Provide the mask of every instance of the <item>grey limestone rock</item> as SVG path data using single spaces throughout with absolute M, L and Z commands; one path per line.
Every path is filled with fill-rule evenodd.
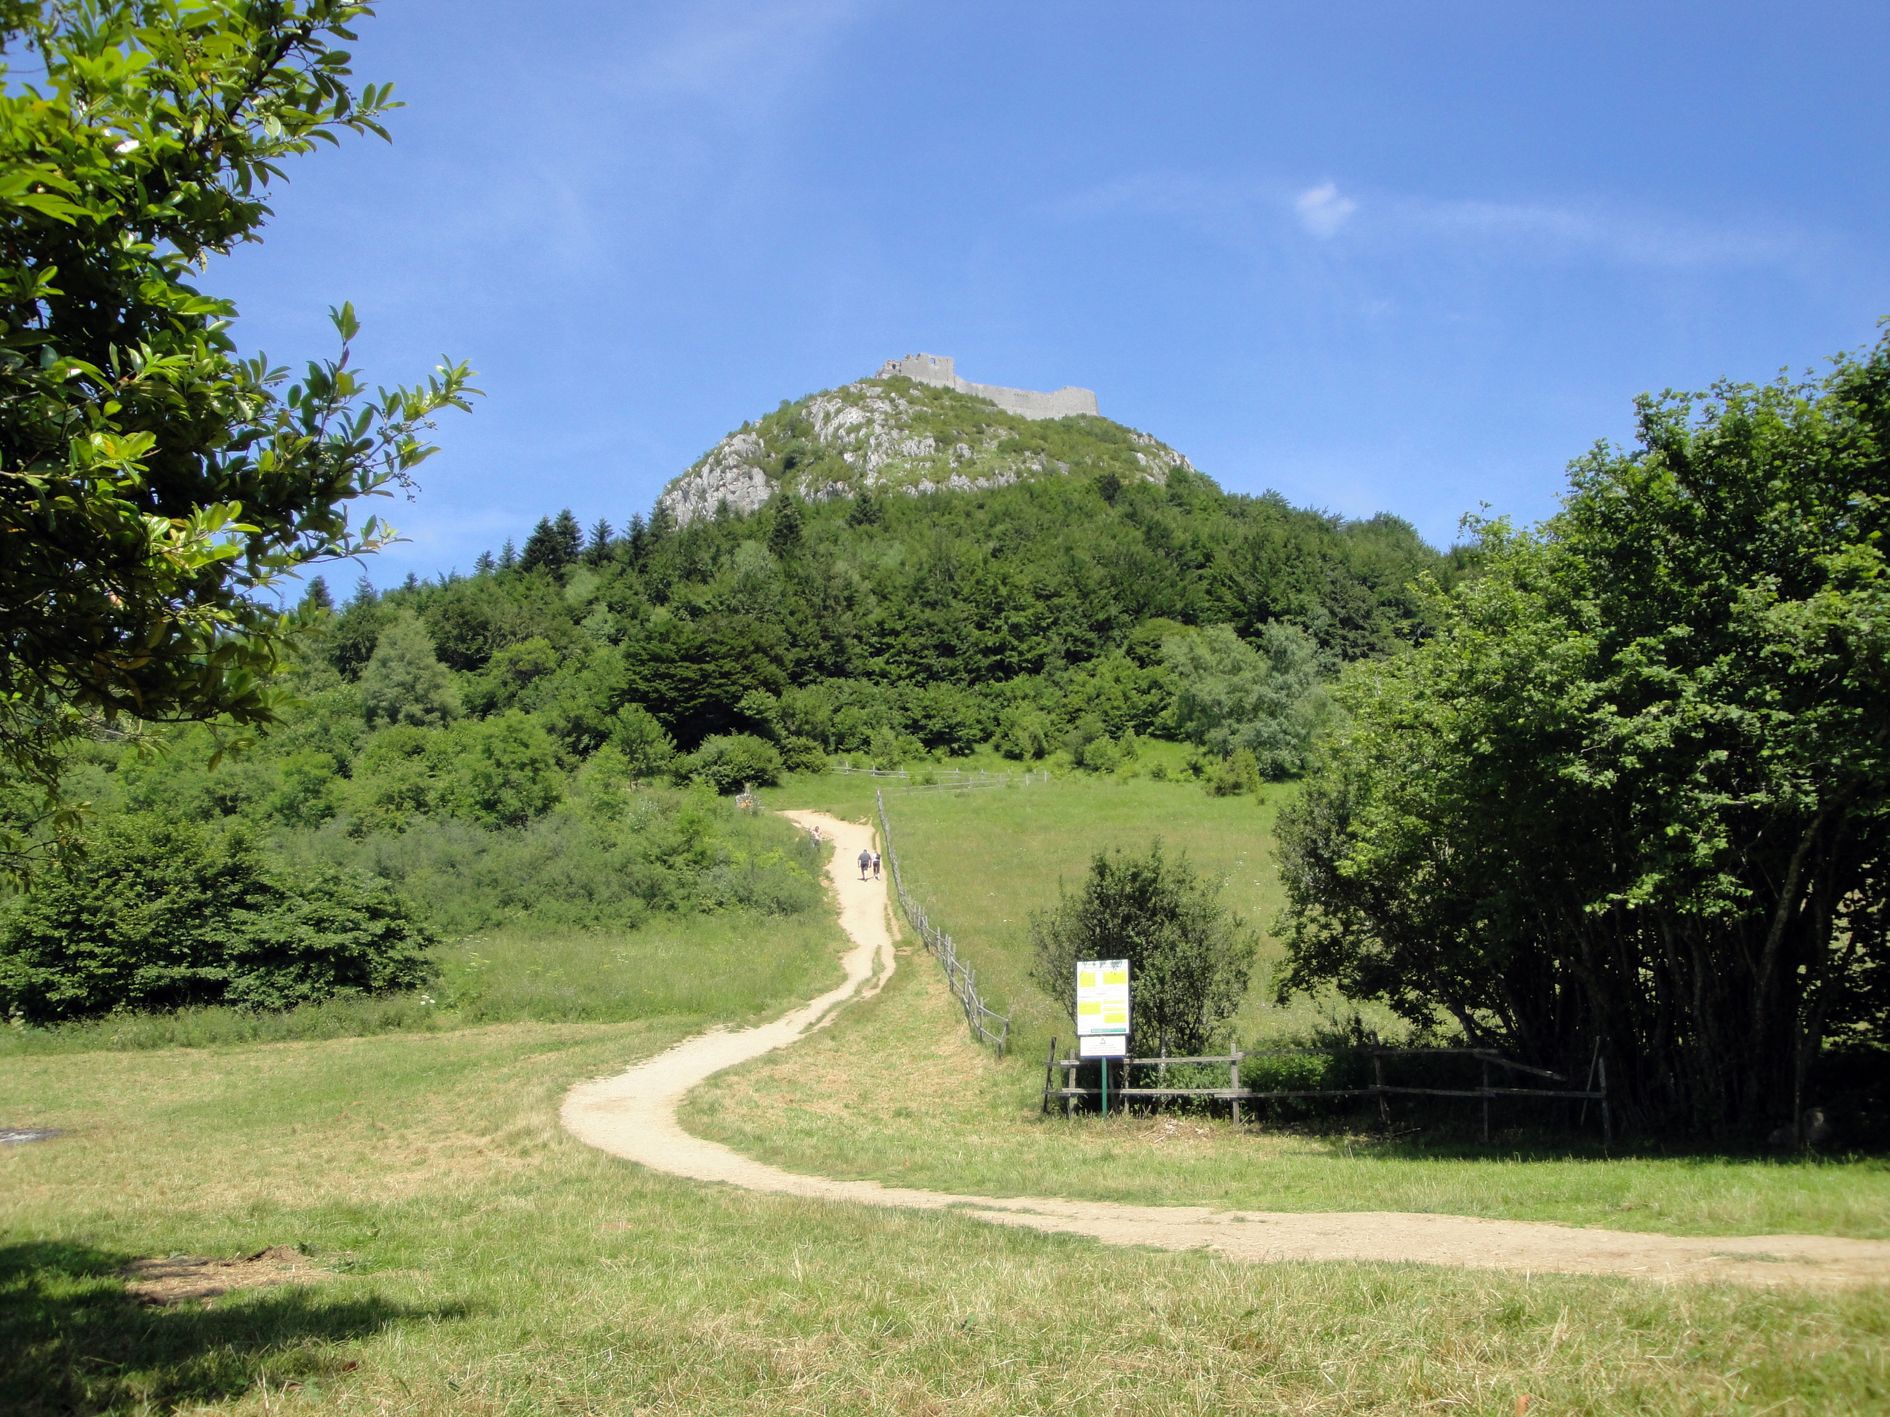
M 940 490 L 976 491 L 1012 485 L 1026 477 L 1069 473 L 1069 466 L 1033 453 L 1002 450 L 1016 428 L 997 421 L 942 444 L 930 434 L 914 430 L 918 412 L 909 390 L 882 382 L 898 376 L 982 399 L 1011 414 L 1033 419 L 1099 415 L 1094 392 L 1075 388 L 1044 392 L 972 384 L 957 377 L 951 357 L 920 354 L 886 362 L 876 377 L 812 396 L 798 406 L 795 439 L 817 445 L 819 455 L 802 471 L 782 471 L 790 464 L 784 447 L 771 448 L 751 427 L 730 434 L 664 491 L 656 504 L 682 524 L 714 514 L 724 502 L 733 513 L 749 513 L 761 507 L 780 485 L 812 501 L 851 496 L 862 489 L 902 490 L 913 496 Z M 1128 430 L 1138 464 L 1147 479 L 1163 484 L 1172 470 L 1192 468 L 1187 459 L 1149 435 Z

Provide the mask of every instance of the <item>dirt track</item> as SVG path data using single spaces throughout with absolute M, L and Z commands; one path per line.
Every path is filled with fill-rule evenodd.
M 768 1025 L 741 1031 L 711 1029 L 617 1076 L 574 1086 L 562 1106 L 562 1124 L 586 1144 L 665 1173 L 797 1197 L 919 1209 L 952 1209 L 990 1223 L 1085 1235 L 1109 1244 L 1208 1249 L 1238 1261 L 1400 1261 L 1475 1267 L 1639 1277 L 1661 1281 L 1732 1280 L 1757 1284 L 1852 1284 L 1890 1282 L 1890 1242 L 1793 1235 L 1691 1238 L 1420 1213 L 1287 1213 L 1144 1206 L 1050 1198 L 970 1196 L 795 1175 L 682 1131 L 675 1112 L 688 1090 L 720 1070 L 784 1046 L 829 1021 L 840 1004 L 876 993 L 895 968 L 885 883 L 858 880 L 857 856 L 871 841 L 870 829 L 815 813 L 791 812 L 789 818 L 838 842 L 829 880 L 839 899 L 842 926 L 856 945 L 845 957 L 845 983 Z

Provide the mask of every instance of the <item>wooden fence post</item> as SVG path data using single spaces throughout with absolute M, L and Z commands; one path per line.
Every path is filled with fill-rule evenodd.
M 1607 1072 L 1605 1055 L 1599 1055 L 1598 1060 L 1601 1097 L 1600 1101 L 1604 1133 L 1604 1146 L 1612 1146 L 1612 1130 L 1610 1100 L 1608 1094 Z
M 1373 1056 L 1375 1086 L 1378 1091 L 1378 1100 L 1381 1122 L 1388 1132 L 1391 1124 L 1388 1095 L 1384 1090 L 1383 1061 L 1382 1054 L 1375 1052 Z
M 1237 1092 L 1240 1086 L 1239 1071 L 1239 1062 L 1242 1055 L 1235 1051 L 1230 1060 L 1230 1087 Z M 1241 1123 L 1240 1098 L 1236 1096 L 1231 1099 L 1232 1109 L 1232 1120 L 1237 1125 Z
M 1602 1039 L 1598 1034 L 1591 1059 L 1591 1067 L 1584 1084 L 1584 1092 L 1593 1092 L 1595 1088 L 1596 1066 L 1600 1059 Z M 1578 1127 L 1585 1125 L 1586 1115 L 1590 1099 L 1584 1098 L 1578 1119 Z
M 1482 1121 L 1482 1140 L 1486 1145 L 1491 1139 L 1490 1099 L 1489 1095 L 1490 1079 L 1488 1061 L 1481 1061 Z
M 1047 1115 L 1051 1088 L 1051 1083 L 1055 1060 L 1057 1039 L 1053 1037 L 1050 1043 L 1049 1052 L 1046 1063 L 1046 1072 L 1043 1097 L 1042 1113 Z

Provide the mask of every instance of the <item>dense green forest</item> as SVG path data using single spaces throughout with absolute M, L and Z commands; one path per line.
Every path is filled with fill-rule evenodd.
M 717 515 L 676 529 L 661 515 L 615 536 L 607 524 L 584 531 L 567 516 L 544 520 L 524 544 L 466 575 L 375 594 L 364 587 L 317 630 L 321 654 L 345 679 L 359 680 L 388 629 L 415 616 L 473 718 L 519 706 L 538 714 L 567 750 L 582 755 L 610 736 L 609 716 L 626 702 L 647 708 L 685 750 L 732 730 L 811 740 L 826 752 L 867 752 L 876 728 L 916 742 L 919 751 L 961 751 L 991 738 L 1006 707 L 1030 704 L 1064 728 L 1092 704 L 1111 733 L 1160 731 L 1171 702 L 1159 669 L 1164 638 L 1185 627 L 1226 624 L 1251 643 L 1274 621 L 1302 627 L 1325 669 L 1420 638 L 1425 613 L 1410 584 L 1425 571 L 1449 580 L 1456 568 L 1392 516 L 1351 522 L 1290 508 L 1279 498 L 1226 495 L 1202 475 L 1177 471 L 1164 486 L 1148 481 L 1048 478 L 979 493 L 877 494 L 812 503 L 778 495 L 754 516 Z
M 656 912 L 799 912 L 818 906 L 817 862 L 782 824 L 735 810 L 727 795 L 742 784 L 825 767 L 833 754 L 896 764 L 995 744 L 1014 757 L 1108 772 L 1148 734 L 1192 741 L 1209 790 L 1238 791 L 1300 768 L 1324 707 L 1322 683 L 1339 664 L 1420 639 L 1427 614 L 1409 586 L 1426 572 L 1449 582 L 1460 568 L 1389 516 L 1355 523 L 1223 491 L 1185 468 L 1166 480 L 1054 476 L 977 493 L 872 494 L 810 502 L 780 494 L 756 513 L 581 528 L 568 512 L 549 517 L 473 571 L 377 592 L 364 580 L 343 605 L 314 580 L 297 608 L 297 652 L 278 677 L 294 705 L 260 735 L 199 724 L 96 739 L 73 754 L 65 789 L 92 806 L 96 869 L 14 903 L 0 947 L 0 1006 L 37 1020 L 81 1015 L 133 998 L 158 1006 L 250 999 L 242 960 L 284 950 L 327 959 L 345 938 L 366 955 L 518 921 L 559 928 L 633 928 Z M 122 914 L 112 877 L 149 883 L 153 922 L 214 916 L 217 891 L 245 902 L 252 933 L 195 939 L 157 928 L 99 933 L 82 959 L 55 942 Z M 168 880 L 160 862 L 180 850 L 179 828 L 223 877 Z M 161 935 L 178 943 L 137 980 L 123 970 Z M 359 967 L 312 972 L 337 988 L 375 988 Z

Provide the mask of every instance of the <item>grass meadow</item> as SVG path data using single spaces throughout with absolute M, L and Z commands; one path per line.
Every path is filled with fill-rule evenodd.
M 571 1083 L 615 1071 L 712 1021 L 750 1021 L 831 983 L 840 942 L 834 925 L 710 917 L 664 934 L 483 937 L 456 945 L 437 999 L 409 1022 L 341 1016 L 243 1028 L 233 1019 L 125 1020 L 9 1041 L 0 1062 L 0 1125 L 57 1128 L 53 1141 L 0 1148 L 0 1412 L 496 1414 L 770 1413 L 1381 1414 L 1878 1413 L 1890 1405 L 1890 1291 L 1762 1290 L 1382 1265 L 1248 1265 L 993 1227 L 953 1213 L 904 1213 L 762 1196 L 658 1176 L 584 1148 L 558 1128 L 557 1105 Z M 691 1105 L 689 1124 L 790 1164 L 965 1190 L 1025 1190 L 1300 1208 L 1392 1205 L 1714 1234 L 1780 1228 L 1881 1235 L 1890 1192 L 1875 1163 L 1506 1152 L 1419 1154 L 1343 1136 L 1256 1135 L 1193 1116 L 1046 1123 L 1036 1112 L 1042 1058 L 995 1062 L 967 1042 L 927 956 L 911 952 L 884 994 L 786 1053 L 709 1084 Z M 892 807 L 903 858 L 991 979 L 1022 956 L 983 939 L 1117 830 L 1163 834 L 1230 878 L 1264 855 L 1265 807 L 1169 784 L 1063 783 L 1034 799 L 996 791 Z M 129 1303 L 118 1270 L 138 1256 L 247 1254 L 297 1244 L 323 1271 L 321 1280 L 160 1309 Z M 801 783 L 793 801 L 861 818 L 872 801 L 857 779 Z M 1235 904 L 1259 917 L 1269 889 L 1261 866 Z
M 1875 1413 L 1890 1395 L 1890 1293 L 1668 1289 L 1617 1281 L 1374 1265 L 1236 1266 L 1199 1254 L 1107 1249 L 1083 1240 L 998 1229 L 955 1214 L 908 1214 L 755 1195 L 658 1177 L 579 1146 L 556 1126 L 565 1087 L 663 1046 L 686 1030 L 655 1020 L 612 1024 L 517 1024 L 314 1042 L 11 1058 L 0 1078 L 3 1115 L 68 1129 L 58 1141 L 6 1150 L 0 1277 L 0 1407 L 11 1413 L 134 1412 L 474 1414 L 649 1413 L 1479 1413 L 1590 1413 Z M 130 1306 L 114 1271 L 135 1255 L 246 1253 L 274 1243 L 298 1244 L 329 1272 L 326 1280 L 157 1310 Z
M 1055 903 L 1060 889 L 1079 890 L 1095 852 L 1117 847 L 1144 849 L 1159 835 L 1165 848 L 1221 884 L 1221 899 L 1262 937 L 1247 1003 L 1231 1024 L 1242 1045 L 1298 1037 L 1339 1009 L 1338 1000 L 1298 1001 L 1283 1009 L 1270 1003 L 1273 969 L 1281 954 L 1270 930 L 1284 902 L 1273 857 L 1272 826 L 1278 810 L 1295 788 L 1268 783 L 1260 796 L 1210 797 L 1195 781 L 1156 781 L 1141 771 L 1132 777 L 1068 774 L 1028 786 L 955 791 L 856 776 L 813 779 L 764 794 L 771 806 L 816 806 L 849 820 L 876 819 L 875 788 L 882 792 L 906 884 L 940 926 L 952 934 L 992 1008 L 1013 1012 L 1012 1051 L 1041 1063 L 1052 1035 L 1069 1045 L 1070 1022 L 1030 980 L 1029 915 Z M 1146 760 L 1181 762 L 1179 746 L 1151 740 L 1142 748 Z M 968 766 L 1021 776 L 1021 766 L 986 754 Z M 1388 1015 L 1368 1007 L 1360 1012 L 1375 1026 L 1397 1028 Z

